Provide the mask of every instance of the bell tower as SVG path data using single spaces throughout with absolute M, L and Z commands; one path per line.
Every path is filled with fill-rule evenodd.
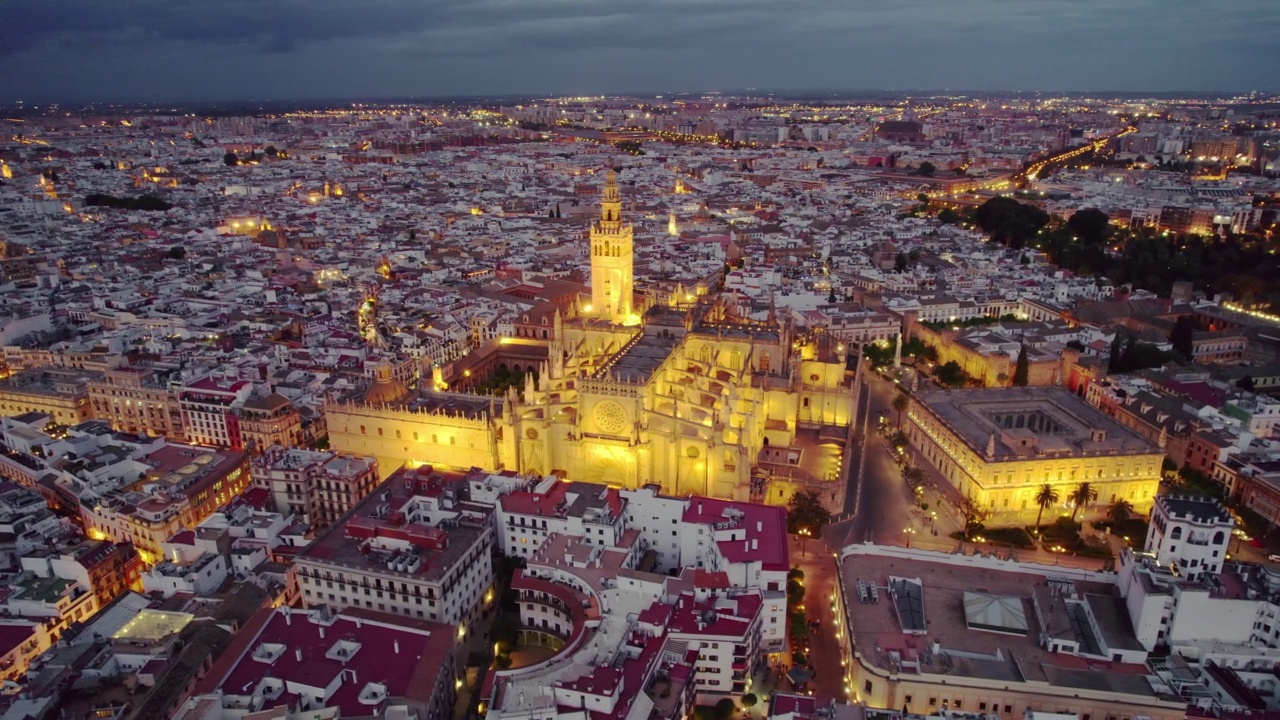
M 623 222 L 621 218 L 622 203 L 615 173 L 611 168 L 607 173 L 605 186 L 601 198 L 601 219 L 590 229 L 592 305 L 586 314 L 617 324 L 628 323 L 632 315 L 633 285 L 633 229 L 631 224 Z

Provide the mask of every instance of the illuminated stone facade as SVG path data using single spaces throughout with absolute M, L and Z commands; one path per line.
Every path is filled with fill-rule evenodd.
M 607 238 L 628 257 L 592 254 L 593 283 L 608 283 L 606 293 L 594 286 L 591 304 L 581 303 L 568 319 L 556 314 L 546 362 L 522 390 L 491 398 L 436 389 L 389 401 L 368 402 L 385 394 L 367 391 L 360 397 L 335 398 L 325 406 L 331 447 L 342 452 L 376 456 L 385 475 L 405 463 L 504 469 L 539 475 L 562 471 L 574 479 L 630 488 L 656 482 L 665 493 L 784 503 L 799 489 L 815 489 L 834 507 L 843 502 L 844 453 L 853 407 L 853 370 L 846 370 L 846 347 L 830 335 L 798 336 L 787 322 L 745 320 L 718 296 L 672 296 L 669 304 L 637 303 L 632 294 L 630 227 L 622 225 L 615 181 L 611 177 L 603 197 L 602 218 L 592 231 L 593 242 Z
M 1097 494 L 1097 505 L 1104 506 L 1124 497 L 1143 515 L 1150 508 L 1157 491 L 1164 451 L 1061 388 L 1009 388 L 954 391 L 922 391 L 912 395 L 906 430 L 913 446 L 962 494 L 999 513 L 1037 513 L 1036 494 L 1046 482 L 1057 489 L 1062 509 L 1069 508 L 1069 497 L 1079 483 L 1088 481 Z M 1052 509 L 1046 509 L 1046 517 L 1052 517 Z
M 633 230 L 630 223 L 623 223 L 621 215 L 622 203 L 614 172 L 610 170 L 607 175 L 606 185 L 601 197 L 601 217 L 590 230 L 591 260 L 592 304 L 583 310 L 590 316 L 617 323 L 636 324 L 636 319 L 632 310 L 634 291 L 633 252 Z

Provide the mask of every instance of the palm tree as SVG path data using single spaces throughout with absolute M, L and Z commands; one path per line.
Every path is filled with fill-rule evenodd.
M 1047 508 L 1052 506 L 1058 502 L 1060 498 L 1058 491 L 1049 483 L 1045 483 L 1039 489 L 1035 498 L 1036 503 L 1040 507 L 1035 525 L 1038 535 L 1043 511 Z
M 1073 504 L 1073 511 L 1070 519 L 1074 523 L 1077 512 L 1084 506 L 1086 506 L 1097 499 L 1098 495 L 1097 490 L 1093 488 L 1089 482 L 1085 481 L 1079 483 L 1071 493 L 1068 498 Z
M 898 393 L 891 403 L 893 408 L 898 412 L 898 427 L 902 428 L 902 415 L 909 406 L 910 400 L 908 396 L 904 393 Z
M 1110 507 L 1107 514 L 1108 519 L 1113 523 L 1113 528 L 1131 519 L 1134 515 L 1134 508 L 1131 502 L 1124 498 L 1120 498 L 1113 503 Z

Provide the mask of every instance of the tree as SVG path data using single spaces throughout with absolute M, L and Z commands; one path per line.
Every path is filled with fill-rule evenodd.
M 742 697 L 742 706 L 746 708 L 754 707 L 758 702 L 758 697 L 753 693 L 748 693 Z
M 1240 389 L 1251 393 L 1255 392 L 1255 382 L 1251 375 L 1246 374 L 1237 380 L 1236 385 Z
M 919 175 L 925 177 L 932 177 L 936 171 L 936 166 L 928 161 L 925 161 L 920 164 L 917 169 Z
M 1061 499 L 1058 492 L 1050 483 L 1045 483 L 1039 489 L 1035 497 L 1035 501 L 1039 508 L 1035 525 L 1038 535 L 1044 510 L 1056 504 Z
M 1112 340 L 1109 353 L 1107 370 L 1108 374 L 1113 374 L 1121 372 L 1121 366 L 1123 342 L 1122 333 L 1117 330 Z
M 926 193 L 920 192 L 922 193 L 917 194 L 916 199 L 921 203 L 927 206 L 929 202 L 929 197 Z
M 831 521 L 831 513 L 822 503 L 817 493 L 813 491 L 801 491 L 792 496 L 788 508 L 788 532 L 794 534 L 799 533 L 801 529 L 807 529 L 813 537 L 819 537 L 825 527 Z
M 888 438 L 890 445 L 899 453 L 904 450 L 909 444 L 909 438 L 906 433 L 899 429 L 894 431 Z
M 1018 387 L 1027 387 L 1029 380 L 1029 360 L 1027 356 L 1025 345 L 1021 345 L 1016 361 L 1015 370 L 1012 381 L 1013 386 Z
M 898 414 L 898 427 L 902 428 L 902 416 L 905 411 L 910 405 L 910 399 L 907 394 L 900 392 L 895 396 L 891 404 L 894 410 L 896 410 Z
M 938 214 L 938 220 L 944 224 L 955 224 L 962 218 L 959 214 L 950 208 L 943 208 Z
M 966 541 L 976 529 L 980 525 L 990 518 L 992 514 L 991 509 L 978 503 L 972 496 L 967 496 L 955 507 L 960 515 L 963 522 L 963 534 Z
M 796 643 L 802 643 L 810 637 L 811 632 L 806 614 L 801 610 L 792 611 L 789 617 L 790 626 L 789 635 L 792 641 Z
M 905 254 L 899 251 L 895 257 L 894 272 L 901 273 L 907 269 L 907 259 Z
M 1083 507 L 1085 507 L 1097 499 L 1098 495 L 1097 489 L 1092 487 L 1091 483 L 1085 481 L 1079 483 L 1069 496 L 1069 500 L 1073 503 L 1073 508 L 1070 520 L 1074 523 L 1078 511 Z
M 943 385 L 952 388 L 959 388 L 963 386 L 966 380 L 966 375 L 961 367 L 955 360 L 946 363 L 939 367 L 935 374 L 937 380 Z
M 926 473 L 922 468 L 913 466 L 903 469 L 903 476 L 913 487 L 921 487 L 926 479 Z
M 1049 222 L 1049 214 L 1034 205 L 1020 203 L 1012 198 L 994 197 L 985 202 L 974 211 L 974 220 L 977 225 L 990 235 L 993 241 L 999 242 L 1015 250 L 1021 249 L 1037 232 Z
M 1100 245 L 1106 242 L 1109 226 L 1109 216 L 1104 212 L 1095 208 L 1085 208 L 1074 213 L 1067 221 L 1068 228 L 1077 235 L 1085 245 Z
M 186 249 L 180 245 L 175 245 L 168 250 L 167 257 L 176 260 L 181 260 L 185 258 L 186 254 Z
M 1169 339 L 1175 351 L 1185 360 L 1189 361 L 1193 359 L 1194 326 L 1191 317 L 1187 315 L 1177 317 L 1169 335 Z
M 1107 514 L 1108 519 L 1113 523 L 1113 526 L 1117 526 L 1126 522 L 1134 517 L 1134 508 L 1131 502 L 1124 498 L 1119 498 L 1109 508 Z
M 239 159 L 235 152 L 228 152 L 224 155 L 223 162 L 229 167 L 236 167 L 239 163 Z
M 786 588 L 788 602 L 788 606 L 792 607 L 796 607 L 803 603 L 805 592 L 805 588 L 803 584 L 800 580 L 793 579 L 788 581 Z

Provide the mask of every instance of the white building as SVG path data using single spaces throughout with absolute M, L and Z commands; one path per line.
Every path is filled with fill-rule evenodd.
M 1145 547 L 1148 552 L 1153 553 L 1159 565 L 1178 568 L 1175 572 L 1190 580 L 1204 573 L 1216 575 L 1221 572 L 1235 523 L 1219 503 L 1211 499 L 1181 496 L 1158 496 L 1154 505 Z

